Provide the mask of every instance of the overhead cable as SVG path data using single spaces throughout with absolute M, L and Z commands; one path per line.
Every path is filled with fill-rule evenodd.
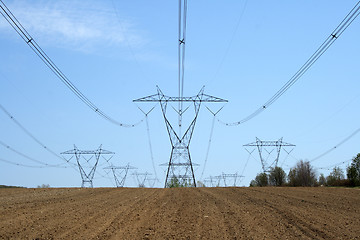
M 33 38 L 27 31 L 7 7 L 2 0 L 0 0 L 0 13 L 19 35 L 35 53 L 44 63 L 64 84 L 84 103 L 91 109 L 99 115 L 108 121 L 116 125 L 123 127 L 134 127 L 140 124 L 145 119 L 141 119 L 139 122 L 132 124 L 125 124 L 118 121 L 112 118 L 106 114 L 85 96 L 67 77 L 55 64 L 50 58 L 42 49 Z
M 318 156 L 310 160 L 309 162 L 311 162 L 315 161 L 319 159 L 336 149 L 343 144 L 352 138 L 358 133 L 360 132 L 360 128 L 359 128 L 356 130 L 340 142 L 336 145 L 330 149 L 326 151 Z
M 248 0 L 246 0 L 244 4 L 241 12 L 238 19 L 234 30 L 232 35 L 231 36 L 229 43 L 225 51 L 223 56 L 222 57 L 218 66 L 216 69 L 215 73 L 211 81 L 214 81 L 217 77 L 224 62 L 229 52 L 234 40 L 239 27 L 246 9 L 248 2 Z
M 150 153 L 151 161 L 152 161 L 152 165 L 156 180 L 158 178 L 156 170 L 154 158 L 152 144 L 151 139 L 149 126 L 148 115 L 153 111 L 156 106 L 156 105 L 147 112 L 143 111 L 140 107 L 138 107 L 141 112 L 145 115 L 146 126 L 148 141 Z
M 358 16 L 360 13 L 360 0 L 351 11 L 347 15 L 331 34 L 315 52 L 289 80 L 265 103 L 255 111 L 251 114 L 237 122 L 229 123 L 224 122 L 218 119 L 219 122 L 227 126 L 236 126 L 244 123 L 250 120 L 265 110 L 270 106 L 277 100 L 306 73 L 309 68 L 324 54 L 327 50 L 342 34 L 351 24 Z
M 187 15 L 187 0 L 179 0 L 178 27 L 178 94 L 180 99 L 184 98 L 183 97 L 184 89 L 184 84 L 185 62 L 185 49 L 186 37 Z M 183 110 L 183 101 L 179 101 L 178 105 L 179 121 L 179 135 L 181 135 L 182 118 Z
M 0 104 L 0 110 L 4 112 L 20 129 L 34 141 L 44 149 L 50 153 L 57 158 L 63 160 L 61 161 L 69 162 L 67 161 L 56 153 L 56 152 L 49 148 L 38 139 L 29 131 L 19 122 Z
M 223 108 L 222 106 L 217 112 L 213 112 L 211 109 L 206 106 L 206 107 L 208 110 L 213 116 L 213 118 L 211 128 L 208 144 L 203 168 L 200 179 L 203 179 L 203 175 L 205 170 L 209 155 L 211 145 L 213 134 L 215 123 L 216 116 Z
M 66 166 L 62 166 L 67 163 L 55 164 L 56 165 L 46 163 L 33 158 L 13 148 L 2 141 L 0 141 L 0 145 L 1 145 L 11 151 L 29 160 L 45 166 L 48 167 L 52 167 L 67 168 Z
M 335 167 L 339 167 L 341 165 L 348 163 L 352 161 L 352 159 L 344 161 L 325 167 L 319 167 L 315 169 L 319 169 L 326 170 L 331 170 Z

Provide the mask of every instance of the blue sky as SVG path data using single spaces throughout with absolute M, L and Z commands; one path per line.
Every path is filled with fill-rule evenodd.
M 9 0 L 4 2 L 42 48 L 73 83 L 92 101 L 110 116 L 124 123 L 132 123 L 144 118 L 138 106 L 146 110 L 153 108 L 152 104 L 135 104 L 131 100 L 155 93 L 157 84 L 166 95 L 177 95 L 178 1 L 40 1 Z M 323 0 L 315 1 L 188 1 L 188 15 L 184 96 L 194 96 L 204 84 L 206 94 L 218 96 L 229 100 L 218 116 L 224 122 L 235 122 L 249 115 L 270 98 L 301 66 L 323 42 L 358 1 Z M 248 155 L 242 145 L 255 141 L 255 137 L 265 140 L 276 140 L 282 137 L 284 141 L 297 145 L 290 157 L 282 155 L 280 161 L 284 169 L 296 164 L 296 159 L 310 160 L 331 148 L 359 128 L 359 64 L 360 18 L 356 20 L 331 47 L 298 82 L 268 109 L 253 119 L 239 126 L 227 127 L 216 121 L 209 155 L 203 177 L 243 171 Z M 103 148 L 117 153 L 111 161 L 115 165 L 124 165 L 129 162 L 141 172 L 148 171 L 155 175 L 151 159 L 145 122 L 134 128 L 122 128 L 108 122 L 89 109 L 51 72 L 22 40 L 4 19 L 0 17 L 0 39 L 1 47 L 0 70 L 0 103 L 23 125 L 47 146 L 58 153 L 71 149 L 75 143 L 80 149 L 95 149 L 102 143 Z M 43 183 L 56 187 L 80 186 L 81 182 L 79 173 L 70 168 L 27 168 L 0 162 L 0 184 L 34 187 Z M 53 164 L 61 163 L 20 130 L 8 116 L 0 111 L 0 141 L 36 159 Z M 161 111 L 158 105 L 149 117 L 150 134 L 157 176 L 160 180 L 155 186 L 163 186 L 166 168 L 157 165 L 168 162 L 171 149 Z M 190 148 L 193 161 L 201 165 L 196 168 L 195 176 L 199 181 L 203 168 L 211 129 L 212 115 L 202 106 Z M 314 167 L 321 168 L 349 160 L 359 152 L 360 133 L 335 150 L 312 163 Z M 242 185 L 247 185 L 261 170 L 261 165 L 255 152 L 245 168 Z M 0 158 L 28 165 L 39 165 L 0 146 Z M 100 166 L 94 180 L 94 186 L 114 186 Z M 136 186 L 135 179 L 131 175 L 125 185 Z M 216 111 L 222 104 L 207 105 Z M 330 173 L 325 169 L 317 169 L 318 173 Z

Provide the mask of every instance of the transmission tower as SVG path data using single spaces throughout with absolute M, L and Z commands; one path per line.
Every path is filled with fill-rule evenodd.
M 227 100 L 204 94 L 204 86 L 196 96 L 188 97 L 170 97 L 163 94 L 159 87 L 157 87 L 157 94 L 152 95 L 134 100 L 134 102 L 159 102 L 161 107 L 166 126 L 169 136 L 172 148 L 165 181 L 165 187 L 167 187 L 174 181 L 179 181 L 180 184 L 187 184 L 190 182 L 196 188 L 196 183 L 194 174 L 193 165 L 190 155 L 189 147 L 198 115 L 200 108 L 202 102 L 210 102 L 214 103 L 221 102 L 227 102 Z M 192 103 L 194 106 L 194 117 L 184 134 L 181 133 L 181 128 L 182 122 L 179 122 L 179 131 L 176 131 L 172 124 L 170 122 L 167 116 L 167 111 L 168 103 L 172 102 L 180 103 L 182 104 L 186 102 Z M 183 111 L 176 111 L 180 119 L 188 108 Z
M 93 180 L 98 163 L 101 155 L 112 155 L 116 153 L 112 152 L 102 149 L 102 145 L 96 150 L 79 150 L 74 144 L 74 149 L 62 153 L 60 154 L 69 155 L 74 155 L 67 161 L 69 161 L 75 156 L 79 169 L 82 180 L 82 183 L 81 187 L 85 187 L 87 186 L 92 188 L 93 186 Z M 90 171 L 86 171 L 85 168 L 84 164 L 87 164 L 90 169 Z M 89 161 L 94 157 L 95 157 L 95 161 Z M 111 160 L 105 158 L 106 162 L 107 161 Z M 86 159 L 85 156 L 89 156 Z M 86 160 L 84 161 L 79 161 L 81 160 Z
M 217 175 L 219 176 L 213 176 L 209 178 L 213 181 L 215 187 L 220 187 L 221 185 L 221 180 L 223 180 L 223 176 L 221 175 Z
M 271 169 L 276 167 L 278 163 L 280 155 L 280 153 L 282 149 L 288 153 L 289 155 L 292 150 L 288 151 L 284 148 L 292 147 L 292 149 L 296 146 L 296 145 L 288 143 L 282 141 L 283 138 L 278 139 L 280 140 L 274 141 L 263 141 L 256 137 L 256 142 L 251 143 L 243 145 L 245 147 L 256 147 L 258 150 L 260 159 L 262 166 L 263 172 L 269 172 Z M 274 150 L 276 150 L 276 156 L 270 160 L 269 159 L 269 158 Z M 267 157 L 264 156 L 264 150 L 267 154 Z
M 223 181 L 224 181 L 224 185 L 225 187 L 230 186 L 235 186 L 233 187 L 237 186 L 237 180 L 242 179 L 240 178 L 244 178 L 244 176 L 240 175 L 237 173 L 232 174 L 228 174 L 222 173 Z M 227 183 L 231 182 L 229 179 L 232 179 L 232 185 L 231 185 Z
M 111 169 L 113 174 L 116 185 L 116 187 L 124 187 L 125 181 L 128 174 L 128 171 L 131 169 L 136 169 L 138 168 L 129 165 L 129 163 L 125 166 L 117 166 L 111 165 L 107 167 L 102 168 L 105 169 Z
M 146 179 L 148 184 L 150 187 L 151 188 L 153 188 L 155 185 L 158 180 L 159 182 L 158 178 L 154 177 L 156 178 L 148 178 Z
M 148 176 L 151 176 L 152 174 L 147 172 L 143 173 L 133 172 L 135 173 L 131 174 L 136 176 L 137 184 L 138 182 L 138 187 L 143 188 L 147 187 L 145 185 L 145 184 L 148 178 Z

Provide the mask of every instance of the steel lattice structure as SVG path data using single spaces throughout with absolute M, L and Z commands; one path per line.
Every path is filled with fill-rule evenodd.
M 87 186 L 92 188 L 93 186 L 93 180 L 98 163 L 101 155 L 112 155 L 116 153 L 112 152 L 102 149 L 102 145 L 96 150 L 79 150 L 74 144 L 74 149 L 63 152 L 60 154 L 69 155 L 73 155 L 69 160 L 69 161 L 75 156 L 76 158 L 80 173 L 82 179 L 82 183 L 81 187 L 85 187 Z M 83 158 L 85 159 L 87 163 L 95 156 L 95 160 L 94 165 L 90 166 L 90 170 L 89 172 L 85 171 L 84 167 L 81 163 L 80 161 L 81 157 L 85 157 L 82 155 L 90 155 L 90 158 L 87 159 Z M 109 160 L 108 158 L 107 161 Z
M 224 181 L 224 185 L 225 187 L 230 186 L 235 186 L 233 187 L 237 186 L 237 180 L 245 177 L 241 175 L 240 175 L 237 173 L 232 174 L 228 174 L 222 173 L 222 176 Z M 228 183 L 227 181 L 228 179 L 232 179 L 233 181 L 233 185 L 229 185 L 226 183 Z
M 283 138 L 278 139 L 280 140 L 274 141 L 263 141 L 256 137 L 256 142 L 251 143 L 243 145 L 245 147 L 255 147 L 258 149 L 259 155 L 261 161 L 263 172 L 268 172 L 272 169 L 270 168 L 275 168 L 277 165 L 279 160 L 281 149 L 285 148 L 286 147 L 295 147 L 296 145 L 284 142 L 283 143 Z M 275 147 L 276 151 L 276 156 L 272 163 L 268 165 L 268 162 L 266 158 L 264 158 L 263 150 L 264 151 L 268 153 L 269 157 Z M 267 151 L 267 147 L 271 147 L 272 149 L 271 151 Z
M 131 166 L 128 164 L 125 166 L 117 166 L 111 165 L 107 167 L 102 168 L 105 169 L 111 169 L 113 174 L 116 186 L 117 187 L 123 187 L 125 183 L 126 178 L 129 170 L 132 169 L 138 169 L 135 167 Z M 123 170 L 119 173 L 117 171 L 119 170 Z
M 172 148 L 165 181 L 165 187 L 169 187 L 172 182 L 176 181 L 183 185 L 192 185 L 196 188 L 196 183 L 194 174 L 193 165 L 190 155 L 189 146 L 193 133 L 200 108 L 202 102 L 208 102 L 216 103 L 221 102 L 227 102 L 227 100 L 205 94 L 204 93 L 204 86 L 196 96 L 188 97 L 170 97 L 163 94 L 159 87 L 157 87 L 157 94 L 152 95 L 134 100 L 134 102 L 159 102 L 160 104 Z M 179 131 L 176 131 L 170 122 L 167 116 L 167 108 L 169 102 L 175 102 L 180 103 L 189 102 L 193 103 L 194 109 L 194 117 L 184 134 L 181 133 L 181 129 L 179 125 Z M 184 112 L 176 111 L 180 118 Z
M 145 182 L 147 182 L 148 178 L 148 176 L 151 176 L 152 174 L 147 172 L 141 173 L 135 172 L 131 175 L 135 175 L 136 176 L 137 184 L 138 182 L 138 187 L 145 188 L 146 186 L 145 187 Z

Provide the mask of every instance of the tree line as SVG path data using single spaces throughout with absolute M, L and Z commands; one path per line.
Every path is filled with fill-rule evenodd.
M 360 153 L 353 158 L 351 163 L 346 169 L 346 175 L 340 167 L 334 167 L 328 176 L 325 176 L 321 173 L 318 178 L 316 171 L 309 161 L 305 161 L 301 160 L 297 162 L 295 166 L 290 169 L 288 174 L 280 167 L 271 168 L 269 172 L 258 173 L 254 180 L 250 181 L 250 187 L 259 186 L 259 187 L 270 186 L 291 186 L 295 187 L 300 186 L 306 187 L 317 186 L 342 186 L 353 187 L 360 186 Z

